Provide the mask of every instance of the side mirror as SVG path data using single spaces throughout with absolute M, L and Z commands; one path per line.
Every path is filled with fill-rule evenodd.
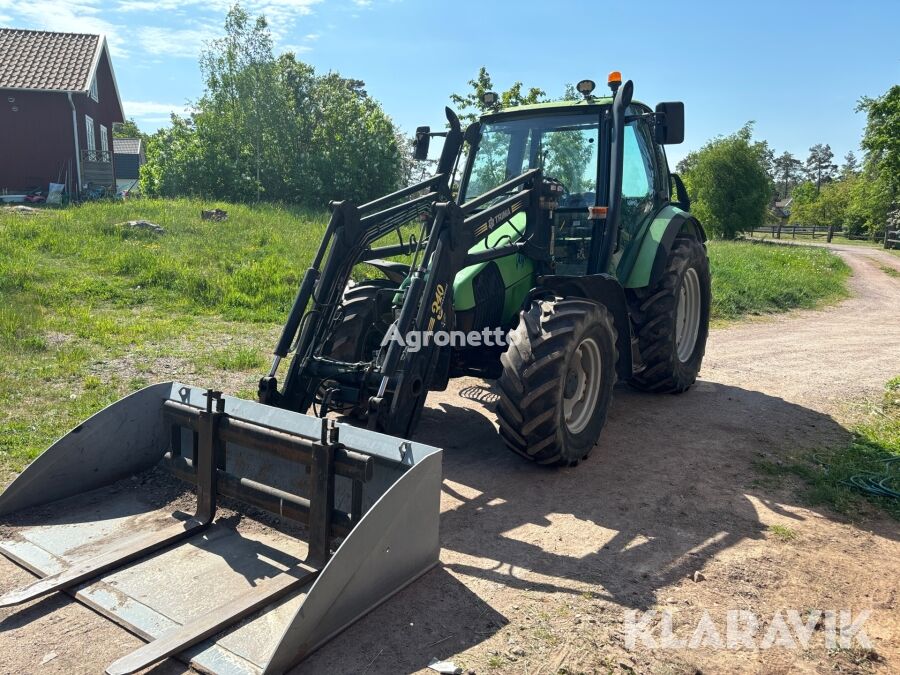
M 414 159 L 420 161 L 427 160 L 430 141 L 430 126 L 421 126 L 416 129 L 413 154 Z
M 655 129 L 655 141 L 661 144 L 679 144 L 683 142 L 684 138 L 684 106 L 683 102 L 664 102 L 657 104 L 656 109 L 657 119 Z

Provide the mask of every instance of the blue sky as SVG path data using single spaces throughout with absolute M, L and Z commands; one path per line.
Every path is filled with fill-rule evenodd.
M 409 132 L 421 123 L 440 127 L 450 91 L 462 91 L 481 65 L 486 65 L 499 89 L 519 80 L 559 95 L 567 83 L 590 77 L 602 85 L 609 70 L 616 69 L 635 82 L 635 97 L 652 104 L 662 100 L 684 100 L 686 108 L 686 141 L 668 150 L 672 163 L 713 135 L 733 132 L 748 120 L 756 120 L 756 137 L 767 139 L 776 151 L 789 150 L 804 159 L 812 143 L 830 143 L 837 157 L 857 148 L 865 118 L 852 110 L 860 95 L 878 95 L 900 81 L 900 2 L 877 1 L 685 2 L 587 2 L 368 0 L 244 0 L 246 10 L 268 16 L 279 50 L 291 50 L 321 71 L 335 70 L 362 80 L 399 126 Z M 0 0 L 0 25 L 80 32 L 100 32 L 107 35 L 126 112 L 148 132 L 165 124 L 170 110 L 181 110 L 203 90 L 196 59 L 204 41 L 219 34 L 229 0 Z

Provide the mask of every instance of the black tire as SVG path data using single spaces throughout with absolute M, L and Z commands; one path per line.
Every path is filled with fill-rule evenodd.
M 324 353 L 334 359 L 351 363 L 370 360 L 374 351 L 377 350 L 392 321 L 391 312 L 392 295 L 389 291 L 396 288 L 396 284 L 386 279 L 372 279 L 354 286 L 345 291 L 342 302 L 342 321 L 337 325 Z
M 708 335 L 711 298 L 709 261 L 704 246 L 693 236 L 679 235 L 671 249 L 664 274 L 654 286 L 634 291 L 631 300 L 631 313 L 644 369 L 633 377 L 630 383 L 639 390 L 658 393 L 683 393 L 694 383 L 700 370 Z M 685 280 L 691 273 L 699 286 L 699 309 L 695 340 L 691 348 L 686 340 L 683 349 L 679 343 L 677 326 L 679 302 L 683 292 L 690 293 L 688 289 L 694 282 Z M 679 348 L 690 352 L 679 355 Z
M 373 279 L 346 289 L 342 301 L 342 316 L 331 337 L 323 350 L 323 354 L 337 360 L 352 363 L 370 360 L 380 344 L 390 325 L 392 296 L 391 290 L 397 286 L 386 279 Z M 355 403 L 339 404 L 329 401 L 329 409 L 345 415 L 355 415 L 365 411 Z M 326 397 L 326 391 L 332 383 L 325 381 L 320 383 L 316 398 L 318 404 L 322 405 Z
M 499 433 L 511 450 L 539 464 L 572 466 L 589 455 L 605 423 L 616 378 L 616 331 L 612 315 L 605 307 L 583 299 L 558 299 L 536 301 L 521 314 L 518 326 L 510 332 L 507 350 L 501 357 L 503 372 L 499 382 L 501 393 L 498 408 Z M 577 370 L 583 370 L 593 350 L 587 342 L 593 342 L 599 357 L 598 374 L 592 378 L 596 384 L 595 399 L 591 407 L 589 399 L 576 399 L 577 391 L 571 391 L 573 376 L 578 384 Z M 566 421 L 566 407 L 573 399 L 584 402 L 576 420 Z M 575 424 L 575 432 L 570 426 L 579 419 L 584 423 Z

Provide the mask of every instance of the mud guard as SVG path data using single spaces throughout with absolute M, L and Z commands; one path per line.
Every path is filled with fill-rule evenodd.
M 641 288 L 652 286 L 664 272 L 669 253 L 676 237 L 680 233 L 692 234 L 702 243 L 706 242 L 707 236 L 700 222 L 688 212 L 670 204 L 664 207 L 655 218 L 649 221 L 637 236 L 642 240 L 640 246 L 633 249 L 637 252 L 620 263 L 620 278 L 625 288 Z

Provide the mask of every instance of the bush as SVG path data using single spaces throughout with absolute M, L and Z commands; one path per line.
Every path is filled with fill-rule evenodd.
M 752 127 L 748 125 L 735 134 L 710 140 L 701 150 L 689 155 L 680 165 L 684 173 L 683 178 L 692 202 L 692 210 L 710 234 L 719 238 L 734 239 L 737 234 L 759 227 L 764 223 L 772 192 L 771 183 L 763 165 L 764 144 L 751 143 Z

